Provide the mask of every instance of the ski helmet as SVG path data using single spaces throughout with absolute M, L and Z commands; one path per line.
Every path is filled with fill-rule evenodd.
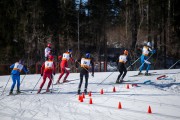
M 53 60 L 55 58 L 51 55 L 47 58 L 49 58 L 49 60 Z
M 46 45 L 49 47 L 51 47 L 51 44 L 49 43 Z
M 128 55 L 128 51 L 126 50 L 124 50 L 124 54 L 127 55 Z
M 90 58 L 90 53 L 86 53 L 86 58 Z
M 147 42 L 147 46 L 150 47 L 151 47 L 151 43 L 149 42 Z
M 72 53 L 72 49 L 68 49 L 68 52 L 71 53 Z
M 19 61 L 20 64 L 24 64 L 24 62 L 21 58 Z

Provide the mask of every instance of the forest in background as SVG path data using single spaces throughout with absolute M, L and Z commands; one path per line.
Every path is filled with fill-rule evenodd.
M 91 52 L 96 61 L 102 61 L 109 62 L 108 56 L 114 53 L 108 53 L 109 48 L 128 49 L 132 62 L 141 56 L 139 50 L 145 42 L 149 41 L 153 43 L 153 48 L 157 51 L 154 57 L 154 64 L 156 64 L 158 68 L 167 68 L 167 61 L 173 58 L 174 62 L 180 58 L 180 15 L 179 0 L 0 0 L 0 63 L 1 65 L 14 63 L 17 60 L 23 58 L 28 67 L 35 64 L 35 63 L 44 61 L 44 49 L 48 43 L 52 43 L 53 53 L 57 61 L 57 57 L 70 48 L 73 49 L 73 55 L 75 60 L 80 53 Z

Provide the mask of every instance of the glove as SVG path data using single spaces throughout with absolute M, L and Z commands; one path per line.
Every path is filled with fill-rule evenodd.
M 94 77 L 94 73 L 92 73 L 91 76 Z
M 43 73 L 41 73 L 41 76 L 43 76 Z
M 70 68 L 66 67 L 64 68 L 69 71 L 70 71 Z
M 28 69 L 26 72 L 26 75 L 29 71 Z
M 154 54 L 156 51 L 157 50 L 152 50 L 152 54 Z

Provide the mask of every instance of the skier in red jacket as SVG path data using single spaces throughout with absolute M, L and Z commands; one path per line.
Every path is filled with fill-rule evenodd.
M 60 80 L 66 71 L 66 76 L 64 78 L 63 82 L 69 82 L 66 80 L 70 72 L 69 73 L 70 69 L 69 67 L 68 69 L 68 61 L 71 60 L 69 61 L 74 62 L 74 59 L 72 57 L 72 53 L 71 55 L 72 51 L 70 48 L 67 52 L 63 53 L 63 56 L 59 56 L 58 59 L 61 60 L 62 58 L 61 64 L 60 62 L 61 73 L 56 83 L 56 84 L 60 84 Z
M 40 93 L 42 88 L 43 88 L 44 85 L 46 81 L 47 76 L 49 79 L 49 81 L 46 91 L 47 92 L 51 91 L 49 90 L 50 86 L 52 83 L 52 72 L 55 76 L 55 65 L 53 61 L 54 58 L 51 54 L 48 58 L 48 60 L 44 62 L 41 68 L 41 76 L 43 76 L 43 82 L 41 84 L 39 89 L 37 93 Z

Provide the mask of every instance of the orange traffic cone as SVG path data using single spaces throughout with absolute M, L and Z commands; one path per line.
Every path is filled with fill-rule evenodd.
M 103 90 L 102 88 L 100 93 L 103 94 L 104 93 Z
M 82 98 L 85 98 L 85 95 L 83 91 L 82 96 Z
M 114 92 L 116 92 L 116 88 L 114 86 L 113 91 Z
M 79 95 L 78 100 L 81 100 L 81 95 Z
M 122 109 L 121 102 L 119 102 L 118 107 L 118 109 Z
M 92 98 L 90 98 L 89 103 L 90 104 L 92 104 Z
M 83 96 L 80 96 L 80 102 L 83 102 Z
M 129 89 L 129 84 L 127 84 L 126 88 Z
M 91 95 L 91 90 L 88 94 L 90 98 L 92 94 Z
M 148 113 L 152 114 L 150 113 L 152 113 L 151 108 L 149 105 L 148 109 Z

